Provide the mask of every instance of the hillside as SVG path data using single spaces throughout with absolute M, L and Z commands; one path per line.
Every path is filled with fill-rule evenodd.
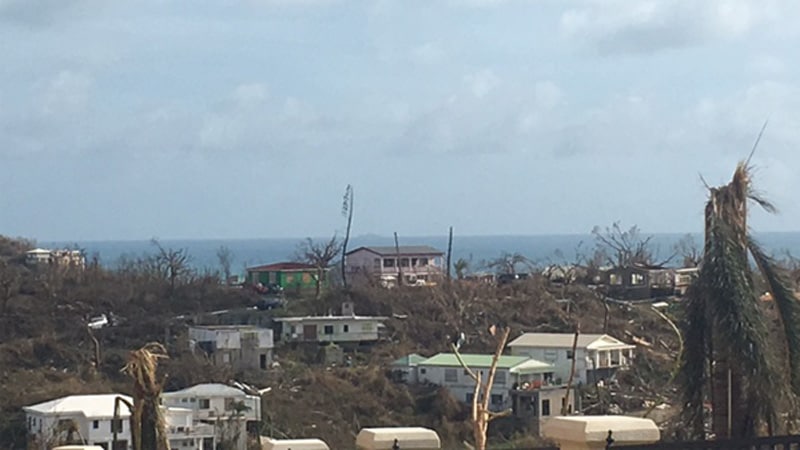
M 616 412 L 643 413 L 646 401 L 671 403 L 668 381 L 679 348 L 675 334 L 666 322 L 647 307 L 608 305 L 608 309 L 591 291 L 576 286 L 563 292 L 535 279 L 503 288 L 457 283 L 450 287 L 385 289 L 367 287 L 349 292 L 331 291 L 321 299 L 291 298 L 285 313 L 311 314 L 337 310 L 343 301 L 354 301 L 357 313 L 391 316 L 387 324 L 392 339 L 356 356 L 352 368 L 328 368 L 308 363 L 307 355 L 285 348 L 277 350 L 278 367 L 260 373 L 235 373 L 215 367 L 186 350 L 184 315 L 191 317 L 209 311 L 250 307 L 258 299 L 245 290 L 221 287 L 213 275 L 203 276 L 186 271 L 173 279 L 152 260 L 135 260 L 113 272 L 92 263 L 83 271 L 67 271 L 54 268 L 27 268 L 19 256 L 27 244 L 15 242 L 0 249 L 0 307 L 0 441 L 4 448 L 24 448 L 26 430 L 20 407 L 67 394 L 115 390 L 127 393 L 131 387 L 120 371 L 128 351 L 152 341 L 166 342 L 171 357 L 163 365 L 169 391 L 200 382 L 237 380 L 272 389 L 264 398 L 262 433 L 278 436 L 318 436 L 338 448 L 348 448 L 360 427 L 374 425 L 428 425 L 437 429 L 447 444 L 454 445 L 469 437 L 466 409 L 443 390 L 394 384 L 386 375 L 387 363 L 412 351 L 427 355 L 446 350 L 449 337 L 461 329 L 467 334 L 466 352 L 490 352 L 487 326 L 498 323 L 510 325 L 513 337 L 525 331 L 573 331 L 578 321 L 584 333 L 602 332 L 606 315 L 608 333 L 627 340 L 634 336 L 650 346 L 640 346 L 633 370 L 625 374 L 615 392 L 588 389 L 584 405 L 589 413 Z M 93 332 L 99 344 L 99 364 L 95 364 L 95 346 L 85 325 L 87 318 L 104 313 L 120 318 L 117 325 Z M 512 439 L 500 422 L 493 434 L 495 442 Z M 563 297 L 573 299 L 569 309 L 554 299 Z

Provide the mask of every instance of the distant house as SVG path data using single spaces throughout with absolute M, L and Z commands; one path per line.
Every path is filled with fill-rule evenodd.
M 622 267 L 614 267 L 605 272 L 605 282 L 608 295 L 615 298 L 631 300 L 670 296 L 674 294 L 675 287 L 674 270 L 659 266 L 637 265 Z
M 277 286 L 285 290 L 311 290 L 315 289 L 318 275 L 318 270 L 315 266 L 308 264 L 296 262 L 281 262 L 272 264 L 258 266 L 247 268 L 247 282 L 252 285 L 271 286 Z M 322 275 L 322 279 L 319 285 L 323 288 L 327 287 L 328 281 L 327 273 L 329 269 L 325 269 Z
M 55 444 L 68 442 L 70 437 L 81 439 L 88 444 L 98 446 L 108 450 L 128 450 L 132 448 L 129 422 L 130 412 L 124 404 L 120 406 L 118 419 L 114 419 L 115 404 L 117 397 L 132 403 L 131 397 L 119 394 L 99 394 L 97 395 L 72 395 L 29 406 L 23 407 L 26 417 L 27 427 L 31 442 L 29 448 L 50 449 Z M 216 444 L 213 426 L 194 423 L 191 410 L 183 407 L 164 407 L 163 411 L 167 427 L 168 439 L 172 448 L 184 448 L 188 450 L 213 450 Z M 117 433 L 118 444 L 115 448 L 112 444 L 115 429 Z
M 369 247 L 360 247 L 347 253 L 345 257 L 345 269 L 348 274 L 364 274 L 369 278 L 378 279 L 386 285 L 390 285 L 397 282 L 401 272 L 404 284 L 419 285 L 434 282 L 442 278 L 444 271 L 443 252 L 429 246 L 400 246 L 399 250 L 391 246 L 371 246 Z
M 393 377 L 397 381 L 415 384 L 419 382 L 418 373 L 418 364 L 428 358 L 415 353 L 413 353 L 398 359 L 391 363 L 391 369 Z
M 273 318 L 275 322 L 280 323 L 278 340 L 288 343 L 310 343 L 325 344 L 329 343 L 344 344 L 367 344 L 377 341 L 385 336 L 385 329 L 384 322 L 389 318 L 380 316 L 359 316 L 354 313 L 353 303 L 345 302 L 342 306 L 342 315 L 288 317 Z
M 211 359 L 215 365 L 224 366 L 229 366 L 235 370 L 254 369 L 267 369 L 271 363 L 273 358 L 274 339 L 273 330 L 249 325 L 215 325 L 211 326 L 189 326 L 189 338 L 193 350 L 203 350 Z
M 697 277 L 699 272 L 699 268 L 693 267 L 695 268 L 681 268 L 674 271 L 675 275 L 675 279 L 674 283 L 675 289 L 675 294 L 681 296 L 685 295 L 688 288 L 694 281 Z
M 163 404 L 170 407 L 178 407 L 187 409 L 191 411 L 195 425 L 211 425 L 215 431 L 217 441 L 232 437 L 236 437 L 234 444 L 236 449 L 245 450 L 247 445 L 248 428 L 256 427 L 261 419 L 261 397 L 250 395 L 239 389 L 223 384 L 209 383 L 196 385 L 182 390 L 163 393 L 162 398 Z
M 574 334 L 570 333 L 526 333 L 513 340 L 508 344 L 512 355 L 534 358 L 552 364 L 554 368 L 553 372 L 557 383 L 566 382 L 570 374 L 573 358 L 575 358 L 575 383 L 591 383 L 613 376 L 618 369 L 629 366 L 632 360 L 634 345 L 627 344 L 606 334 L 579 334 L 575 354 L 572 353 Z
M 37 248 L 25 252 L 25 260 L 28 265 L 36 266 L 45 265 L 55 265 L 63 267 L 73 267 L 81 269 L 85 268 L 85 257 L 82 251 L 78 250 L 60 249 L 52 250 L 48 249 Z

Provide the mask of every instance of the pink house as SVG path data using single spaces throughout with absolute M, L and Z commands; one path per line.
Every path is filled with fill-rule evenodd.
M 345 256 L 345 267 L 348 274 L 363 274 L 380 279 L 385 285 L 391 285 L 397 281 L 398 275 L 402 273 L 404 284 L 417 285 L 423 285 L 440 279 L 444 272 L 443 252 L 429 246 L 399 246 L 399 253 L 394 246 L 371 246 L 369 247 L 360 247 L 349 252 Z

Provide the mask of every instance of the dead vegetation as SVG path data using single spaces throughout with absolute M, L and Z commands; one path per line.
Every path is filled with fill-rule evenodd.
M 579 286 L 553 289 L 539 277 L 500 288 L 466 281 L 428 288 L 406 287 L 388 290 L 370 286 L 326 293 L 319 299 L 293 299 L 283 313 L 320 314 L 339 310 L 343 301 L 353 301 L 358 314 L 386 315 L 391 340 L 353 356 L 353 366 L 328 368 L 310 364 L 287 348 L 277 351 L 279 366 L 266 372 L 238 373 L 211 365 L 208 360 L 187 350 L 184 336 L 186 320 L 174 317 L 221 309 L 234 309 L 254 304 L 245 291 L 225 288 L 213 277 L 190 274 L 176 280 L 140 261 L 123 264 L 119 270 L 109 271 L 91 264 L 80 274 L 31 270 L 14 262 L 12 256 L 3 260 L 20 268 L 21 278 L 9 301 L 6 314 L 0 315 L 0 440 L 5 448 L 25 448 L 25 423 L 20 407 L 68 394 L 110 392 L 133 394 L 130 379 L 120 372 L 130 351 L 153 341 L 163 342 L 171 357 L 160 362 L 166 378 L 163 390 L 172 390 L 203 382 L 227 382 L 233 379 L 273 389 L 264 395 L 261 433 L 278 437 L 319 436 L 336 448 L 348 448 L 360 427 L 387 425 L 425 425 L 437 429 L 449 449 L 471 440 L 470 409 L 437 387 L 396 385 L 387 375 L 388 363 L 413 351 L 425 355 L 446 351 L 455 330 L 465 330 L 467 339 L 461 351 L 493 353 L 496 342 L 485 330 L 493 323 L 515 331 L 573 332 L 578 321 L 584 334 L 604 332 L 641 344 L 633 371 L 621 375 L 618 387 L 584 388 L 586 412 L 621 412 L 643 414 L 653 402 L 675 406 L 670 377 L 679 349 L 679 341 L 669 324 L 646 307 L 605 304 L 590 290 Z M 114 326 L 93 331 L 102 352 L 96 365 L 96 347 L 84 324 L 90 316 L 112 312 L 121 319 Z M 514 437 L 502 419 L 489 426 L 489 442 L 506 442 Z M 656 416 L 669 410 L 653 409 Z M 667 313 L 680 321 L 678 312 Z M 555 301 L 566 298 L 569 303 Z

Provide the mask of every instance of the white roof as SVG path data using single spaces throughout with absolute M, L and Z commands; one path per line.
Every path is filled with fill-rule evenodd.
M 329 450 L 329 446 L 323 441 L 319 439 L 292 439 L 278 440 L 263 436 L 261 436 L 260 439 L 262 450 Z
M 507 346 L 512 347 L 558 348 L 572 348 L 575 336 L 574 333 L 525 333 L 511 341 Z M 578 334 L 577 348 L 593 349 L 606 348 L 618 348 L 622 349 L 635 347 L 606 334 Z
M 528 360 L 509 369 L 511 373 L 527 374 L 536 373 L 542 373 L 553 372 L 554 368 L 551 364 L 533 359 L 528 359 Z
M 51 252 L 51 250 L 44 249 L 40 248 L 36 248 L 26 252 L 26 254 L 50 254 Z
M 389 319 L 387 317 L 377 316 L 304 316 L 300 317 L 288 317 L 274 318 L 273 321 L 284 322 L 318 321 L 384 321 Z
M 396 438 L 401 449 L 441 449 L 441 442 L 437 433 L 433 430 L 421 427 L 387 427 L 385 428 L 364 428 L 358 433 L 356 441 L 356 446 L 360 449 L 366 450 L 391 449 Z
M 224 384 L 216 383 L 207 383 L 205 384 L 200 384 L 187 388 L 181 390 L 163 393 L 163 397 L 184 396 L 189 395 L 198 397 L 233 396 L 242 396 L 247 395 L 244 391 Z
M 30 413 L 38 413 L 48 415 L 75 414 L 81 414 L 88 418 L 109 418 L 114 417 L 115 398 L 121 398 L 132 403 L 132 398 L 128 396 L 119 394 L 99 394 L 95 395 L 74 395 L 60 398 L 22 408 L 24 411 Z M 119 410 L 119 418 L 126 418 L 130 415 L 127 407 L 123 403 Z

